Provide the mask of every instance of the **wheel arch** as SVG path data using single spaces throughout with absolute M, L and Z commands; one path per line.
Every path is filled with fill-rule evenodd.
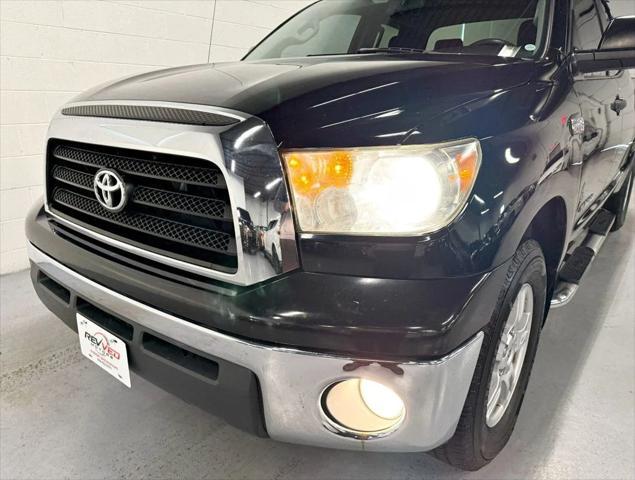
M 567 209 L 565 201 L 562 197 L 558 196 L 551 199 L 541 207 L 532 219 L 523 236 L 521 242 L 530 239 L 537 241 L 540 245 L 544 255 L 547 269 L 547 294 L 546 298 L 547 304 L 545 310 L 545 319 L 548 312 L 550 303 L 557 281 L 557 277 L 560 264 L 563 259 L 566 252 L 567 222 Z

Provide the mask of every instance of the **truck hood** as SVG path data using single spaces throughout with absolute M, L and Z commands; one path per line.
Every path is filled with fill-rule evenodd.
M 285 147 L 307 147 L 369 145 L 396 144 L 416 132 L 431 138 L 437 135 L 439 117 L 449 118 L 451 112 L 479 102 L 501 97 L 516 87 L 527 84 L 535 73 L 536 63 L 490 57 L 431 54 L 401 55 L 372 54 L 365 55 L 312 57 L 297 59 L 209 64 L 175 68 L 135 76 L 98 87 L 78 97 L 76 101 L 138 100 L 188 103 L 228 108 L 257 116 L 268 122 L 277 140 Z

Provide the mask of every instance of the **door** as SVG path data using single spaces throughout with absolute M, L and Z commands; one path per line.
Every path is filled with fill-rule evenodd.
M 582 149 L 583 159 L 577 219 L 591 213 L 604 198 L 608 186 L 619 169 L 619 156 L 616 151 L 623 142 L 622 117 L 612 108 L 619 95 L 622 72 L 611 71 L 588 74 L 577 74 L 574 80 L 574 88 L 576 92 L 585 124 L 585 129 L 582 139 Z M 572 0 L 572 44 L 574 49 L 581 50 L 598 49 L 603 33 L 603 25 L 600 18 L 600 12 L 594 0 Z

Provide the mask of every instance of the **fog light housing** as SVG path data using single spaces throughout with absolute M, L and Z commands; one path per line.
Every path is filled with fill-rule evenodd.
M 322 395 L 322 407 L 330 425 L 336 428 L 338 432 L 351 436 L 369 438 L 387 435 L 397 429 L 401 424 L 405 415 L 405 407 L 403 401 L 396 392 L 382 384 L 371 380 L 360 378 L 354 378 L 331 384 Z

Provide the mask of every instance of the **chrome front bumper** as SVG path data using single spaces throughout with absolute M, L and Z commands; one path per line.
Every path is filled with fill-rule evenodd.
M 395 363 L 377 362 L 370 359 L 349 358 L 298 350 L 260 345 L 242 340 L 201 327 L 138 302 L 98 284 L 76 273 L 29 244 L 28 250 L 31 261 L 47 275 L 85 299 L 114 313 L 194 349 L 247 368 L 257 375 L 261 388 L 266 429 L 270 437 L 280 441 L 333 448 L 372 451 L 411 452 L 430 450 L 443 443 L 453 435 L 461 413 L 479 354 L 483 335 L 479 333 L 456 351 L 436 361 Z M 397 392 L 403 400 L 406 408 L 406 417 L 398 429 L 388 435 L 370 440 L 352 438 L 335 432 L 326 420 L 319 401 L 321 394 L 326 387 L 338 380 L 362 377 L 380 382 Z

